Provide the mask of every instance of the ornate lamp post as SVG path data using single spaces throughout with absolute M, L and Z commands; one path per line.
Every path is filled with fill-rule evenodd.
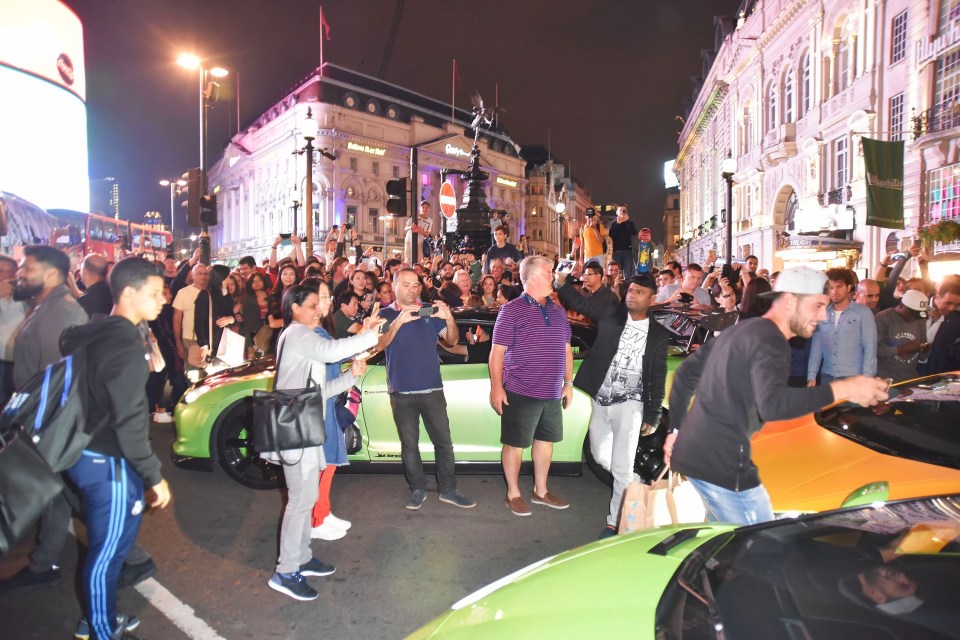
M 312 256 L 314 249 L 315 222 L 313 212 L 313 169 L 314 163 L 313 152 L 316 151 L 331 160 L 335 160 L 336 156 L 324 148 L 314 148 L 313 143 L 319 132 L 319 126 L 312 113 L 312 107 L 308 106 L 305 120 L 301 125 L 300 135 L 305 141 L 304 147 L 292 152 L 297 155 L 302 154 L 306 156 L 306 169 L 304 201 L 304 206 L 306 218 L 305 228 L 306 236 L 306 257 Z
M 733 222 L 732 199 L 733 176 L 736 171 L 736 161 L 728 151 L 727 157 L 722 161 L 720 166 L 721 176 L 727 184 L 726 201 L 726 213 L 725 226 L 726 230 L 725 249 L 727 264 L 732 265 L 733 259 Z

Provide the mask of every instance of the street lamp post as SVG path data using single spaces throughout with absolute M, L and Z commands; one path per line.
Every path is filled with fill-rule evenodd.
M 184 186 L 187 184 L 185 180 L 178 178 L 172 178 L 170 179 L 163 179 L 158 182 L 162 186 L 169 187 L 170 199 L 170 214 L 171 218 L 170 225 L 170 229 L 173 240 L 176 240 L 175 227 L 175 208 L 176 204 L 175 199 L 179 188 Z
M 313 169 L 314 163 L 313 154 L 314 150 L 330 160 L 336 160 L 336 155 L 330 152 L 325 148 L 313 147 L 313 141 L 317 138 L 319 131 L 319 125 L 312 115 L 312 107 L 308 106 L 306 116 L 300 134 L 305 141 L 305 146 L 292 152 L 296 155 L 305 154 L 307 159 L 306 168 L 304 203 L 306 220 L 305 224 L 306 240 L 307 245 L 305 258 L 313 255 L 314 243 L 313 189 Z
M 565 204 L 562 200 L 557 202 L 555 206 L 558 236 L 557 241 L 557 251 L 558 259 L 564 255 L 564 246 L 562 230 L 564 219 L 564 215 L 566 208 Z
M 313 117 L 312 108 L 308 107 L 306 118 L 302 126 L 301 135 L 305 141 L 305 146 L 301 151 L 306 157 L 306 179 L 304 199 L 304 204 L 306 219 L 305 223 L 306 241 L 306 257 L 312 256 L 314 249 L 313 191 L 313 142 L 317 137 L 319 129 L 318 124 Z
M 733 260 L 733 222 L 732 199 L 733 176 L 736 171 L 736 161 L 729 152 L 727 156 L 721 163 L 721 176 L 725 181 L 727 186 L 726 199 L 726 217 L 725 224 L 726 230 L 725 249 L 727 264 L 732 266 Z
M 200 58 L 192 54 L 183 54 L 178 57 L 177 62 L 182 67 L 193 70 L 198 70 L 199 84 L 199 153 L 201 176 L 201 195 L 208 195 L 208 186 L 206 170 L 207 116 L 206 110 L 216 100 L 215 93 L 218 86 L 214 81 L 208 81 L 208 77 L 221 78 L 230 73 L 225 69 L 218 67 L 209 68 L 204 67 Z M 200 238 L 202 253 L 201 261 L 205 264 L 210 264 L 210 239 L 208 225 L 202 223 Z

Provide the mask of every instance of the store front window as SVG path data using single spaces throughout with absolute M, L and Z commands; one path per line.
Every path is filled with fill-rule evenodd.
M 960 163 L 928 171 L 927 183 L 929 188 L 928 199 L 930 205 L 929 222 L 934 222 L 944 219 L 960 220 Z

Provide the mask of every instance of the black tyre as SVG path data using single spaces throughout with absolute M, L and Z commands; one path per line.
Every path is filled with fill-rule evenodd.
M 644 479 L 653 472 L 653 478 L 662 468 L 662 450 L 663 440 L 670 428 L 669 411 L 663 409 L 657 429 L 653 435 L 640 438 L 635 458 L 635 466 L 634 471 Z M 601 466 L 593 456 L 590 446 L 589 432 L 585 439 L 583 448 L 584 459 L 588 467 L 600 481 L 608 486 L 612 486 L 613 482 L 612 474 Z
M 272 490 L 284 486 L 284 477 L 281 467 L 263 460 L 255 449 L 251 430 L 253 410 L 252 403 L 245 399 L 232 404 L 218 419 L 212 439 L 220 465 L 232 479 L 247 487 L 260 490 Z

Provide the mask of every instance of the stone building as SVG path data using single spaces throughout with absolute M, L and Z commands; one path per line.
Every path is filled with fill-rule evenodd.
M 473 142 L 472 113 L 381 80 L 327 63 L 314 71 L 229 142 L 223 154 L 209 170 L 210 189 L 218 193 L 220 224 L 211 228 L 213 259 L 230 263 L 244 255 L 265 258 L 279 233 L 305 234 L 312 228 L 316 253 L 323 251 L 323 240 L 333 224 L 352 224 L 363 244 L 400 249 L 404 220 L 386 217 L 386 181 L 412 175 L 416 198 L 432 203 L 433 230 L 442 229 L 439 196 L 442 170 L 466 170 Z M 485 192 L 490 207 L 507 211 L 523 227 L 527 182 L 518 147 L 504 130 L 495 127 L 492 131 L 482 129 L 479 144 L 483 171 L 490 173 Z M 320 127 L 313 145 L 335 156 L 333 160 L 316 153 L 311 182 L 313 209 L 308 216 L 303 210 L 307 168 L 306 157 L 295 153 L 305 147 L 301 132 L 308 110 Z M 448 176 L 460 198 L 465 184 L 456 176 Z M 412 168 L 410 155 L 415 150 L 417 165 Z
M 960 63 L 960 0 L 744 0 L 735 18 L 715 17 L 716 33 L 713 49 L 703 51 L 703 70 L 694 83 L 694 97 L 681 132 L 675 170 L 681 185 L 679 254 L 689 253 L 691 261 L 700 261 L 711 248 L 723 256 L 727 192 L 719 167 L 728 154 L 735 160 L 732 200 L 733 260 L 755 253 L 763 266 L 774 270 L 800 263 L 816 267 L 849 266 L 870 277 L 887 250 L 914 242 L 919 226 L 960 214 L 960 158 L 958 154 Z M 866 190 L 861 138 L 905 141 L 904 230 L 866 226 Z

